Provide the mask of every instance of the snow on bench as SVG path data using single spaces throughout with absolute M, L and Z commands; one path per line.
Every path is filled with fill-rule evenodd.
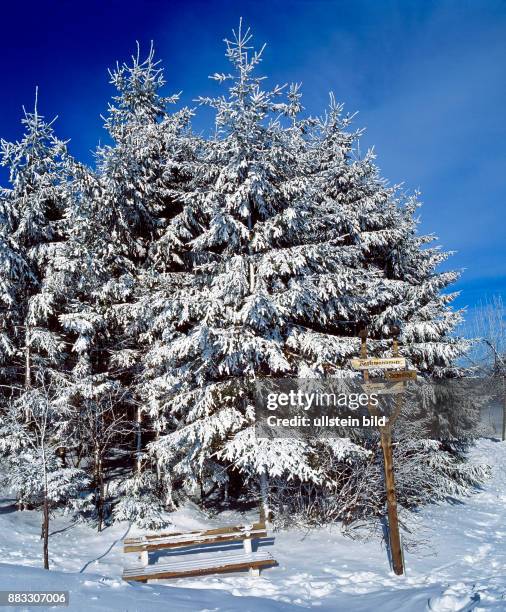
M 249 570 L 251 575 L 259 576 L 260 569 L 277 565 L 277 563 L 268 552 L 261 551 L 248 554 L 241 553 L 229 553 L 197 559 L 178 561 L 176 560 L 170 563 L 136 567 L 125 569 L 123 575 L 123 580 L 144 582 L 155 579 L 169 579 L 235 571 Z
M 264 522 L 249 525 L 228 527 L 201 531 L 166 533 L 124 539 L 124 552 L 138 552 L 141 566 L 124 570 L 123 579 L 128 580 L 146 581 L 149 579 L 174 578 L 249 569 L 251 575 L 258 576 L 262 568 L 269 567 L 278 564 L 267 552 L 252 552 L 252 540 L 268 537 Z M 179 561 L 175 559 L 169 563 L 149 565 L 149 552 L 166 549 L 185 548 L 201 549 L 188 552 L 200 552 L 204 550 L 208 552 L 213 549 L 207 547 L 212 545 L 242 541 L 244 550 L 241 554 L 236 551 L 225 554 L 216 555 L 209 557 Z

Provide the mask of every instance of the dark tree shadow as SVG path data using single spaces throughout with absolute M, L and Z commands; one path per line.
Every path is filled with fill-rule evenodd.
M 16 500 L 13 498 L 3 498 L 1 499 L 0 500 L 0 514 L 9 514 L 17 511 L 18 509 L 16 504 Z

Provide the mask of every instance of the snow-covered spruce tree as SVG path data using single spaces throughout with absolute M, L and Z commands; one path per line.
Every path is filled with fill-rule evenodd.
M 26 279 L 29 275 L 28 264 L 17 247 L 12 235 L 13 231 L 12 222 L 8 202 L 9 191 L 5 189 L 0 196 L 0 355 L 0 396 L 2 400 L 0 404 L 0 414 L 14 395 L 22 387 L 19 383 L 19 373 L 15 357 L 19 331 L 17 327 L 22 319 L 23 290 L 22 279 Z
M 166 291 L 164 308 L 153 324 L 159 339 L 146 360 L 159 375 L 151 382 L 152 399 L 165 408 L 169 427 L 177 428 L 150 446 L 169 477 L 184 480 L 189 490 L 201 487 L 205 494 L 218 486 L 226 486 L 234 468 L 265 486 L 267 475 L 295 476 L 305 479 L 319 478 L 311 450 L 302 441 L 284 440 L 275 446 L 256 440 L 253 429 L 254 413 L 250 386 L 243 384 L 261 376 L 284 376 L 307 372 L 307 359 L 291 348 L 291 338 L 316 316 L 327 321 L 345 292 L 349 308 L 369 291 L 368 274 L 356 265 L 352 272 L 347 267 L 360 256 L 357 247 L 339 248 L 339 235 L 321 245 L 319 215 L 307 197 L 307 178 L 298 172 L 297 147 L 288 145 L 289 134 L 283 126 L 283 117 L 292 117 L 299 102 L 296 95 L 283 100 L 283 87 L 262 91 L 260 78 L 254 72 L 261 59 L 261 53 L 249 53 L 250 34 L 239 31 L 232 42 L 227 42 L 227 55 L 234 68 L 235 75 L 213 75 L 220 82 L 232 81 L 228 98 L 201 99 L 216 110 L 218 138 L 210 144 L 201 163 L 201 186 L 188 198 L 183 215 L 192 223 L 175 222 L 186 229 L 193 259 L 193 278 L 182 290 Z
M 377 355 L 389 355 L 393 325 L 402 326 L 402 354 L 422 372 L 437 376 L 459 374 L 452 362 L 467 348 L 464 342 L 448 337 L 460 316 L 448 307 L 452 297 L 440 292 L 458 276 L 454 273 L 436 273 L 436 267 L 448 256 L 437 249 L 423 247 L 434 238 L 416 235 L 416 198 L 408 198 L 381 179 L 371 151 L 363 159 L 356 154 L 360 132 L 349 132 L 350 117 L 342 117 L 341 107 L 333 101 L 323 119 L 299 121 L 295 115 L 301 104 L 296 87 L 290 90 L 287 102 L 280 102 L 281 88 L 264 92 L 254 70 L 262 57 L 248 48 L 250 34 L 240 31 L 226 47 L 235 71 L 234 75 L 213 75 L 219 81 L 233 80 L 228 97 L 201 100 L 216 109 L 218 134 L 201 163 L 201 184 L 171 227 L 184 234 L 193 256 L 192 276 L 181 291 L 168 284 L 166 294 L 159 293 L 157 303 L 166 302 L 153 320 L 152 333 L 157 340 L 145 359 L 151 370 L 151 400 L 166 411 L 168 433 L 149 447 L 169 479 L 182 479 L 190 490 L 200 485 L 206 493 L 219 486 L 225 489 L 232 472 L 239 471 L 244 479 L 269 477 L 325 484 L 329 468 L 320 464 L 322 447 L 295 440 L 280 440 L 275 444 L 254 438 L 254 407 L 247 383 L 261 376 L 352 376 L 348 360 L 359 352 L 358 330 L 369 327 L 371 351 Z M 368 458 L 369 451 L 341 438 L 327 445 L 342 463 Z M 282 115 L 292 119 L 286 127 Z
M 25 506 L 42 509 L 42 518 L 43 560 L 45 569 L 49 569 L 49 532 L 50 512 L 56 507 L 63 508 L 70 512 L 81 512 L 86 506 L 88 501 L 86 491 L 89 481 L 84 471 L 73 467 L 66 467 L 63 463 L 60 452 L 62 439 L 68 422 L 73 418 L 72 409 L 62 399 L 64 391 L 58 388 L 61 381 L 47 378 L 36 388 L 27 389 L 20 398 L 11 402 L 0 426 L 0 454 L 3 458 L 4 471 L 1 479 Z
M 416 197 L 406 197 L 395 187 L 389 187 L 380 176 L 371 150 L 362 159 L 357 155 L 359 132 L 348 131 L 352 117 L 343 115 L 342 108 L 331 95 L 330 107 L 324 117 L 313 122 L 305 135 L 308 147 L 298 158 L 303 166 L 314 211 L 321 210 L 319 218 L 331 221 L 319 237 L 339 235 L 340 248 L 357 248 L 360 255 L 350 265 L 368 271 L 373 292 L 352 309 L 345 295 L 338 305 L 338 316 L 325 322 L 319 316 L 325 309 L 315 310 L 312 323 L 293 333 L 288 342 L 294 350 L 302 353 L 310 366 L 310 375 L 349 376 L 349 358 L 358 354 L 357 331 L 367 326 L 369 353 L 378 356 L 392 356 L 392 336 L 396 328 L 400 328 L 401 354 L 407 358 L 408 364 L 429 379 L 463 376 L 464 370 L 455 366 L 455 360 L 468 349 L 470 343 L 450 335 L 461 320 L 461 313 L 452 310 L 450 304 L 456 295 L 440 293 L 459 277 L 457 272 L 438 273 L 437 268 L 449 255 L 437 247 L 426 248 L 436 237 L 417 235 L 415 212 L 419 205 Z M 379 512 L 384 501 L 382 487 L 365 487 L 362 475 L 370 472 L 373 458 L 379 478 L 365 478 L 376 486 L 381 481 L 382 467 L 381 452 L 377 446 L 365 443 L 366 452 L 346 458 L 335 443 L 322 440 L 317 444 L 322 480 L 326 485 L 323 490 L 312 483 L 277 481 L 276 504 L 284 507 L 287 518 L 304 509 L 314 514 L 306 520 L 317 522 L 325 515 L 349 521 Z M 415 436 L 394 447 L 395 461 L 399 468 L 398 486 L 400 503 L 408 507 L 427 500 L 470 490 L 487 473 L 483 468 L 465 466 L 464 459 L 467 443 L 459 440 L 449 441 L 421 440 Z M 410 486 L 408 465 L 413 465 L 413 456 L 420 462 L 424 457 L 425 470 L 418 470 L 416 487 Z M 476 417 L 476 409 L 472 407 L 467 411 L 459 410 L 452 431 Z M 439 409 L 435 405 L 420 415 L 426 426 L 432 415 L 437 422 Z M 294 131 L 293 146 L 300 146 L 300 133 Z M 434 494 L 435 481 L 440 486 L 439 497 Z
M 442 295 L 442 291 L 458 278 L 458 272 L 437 272 L 437 268 L 451 253 L 441 251 L 439 247 L 425 248 L 436 236 L 418 236 L 415 212 L 420 205 L 415 196 L 407 197 L 396 187 L 389 187 L 379 173 L 372 150 L 367 151 L 364 157 L 358 156 L 358 143 L 362 131 L 350 131 L 351 116 L 342 114 L 343 107 L 331 97 L 330 106 L 324 117 L 315 120 L 304 137 L 308 145 L 305 154 L 299 156 L 302 166 L 301 171 L 307 178 L 308 192 L 306 196 L 313 206 L 312 214 L 323 219 L 318 229 L 320 242 L 330 237 L 339 240 L 339 248 L 358 250 L 358 257 L 347 263 L 367 272 L 374 287 L 374 299 L 363 299 L 358 307 L 350 311 L 345 299 L 340 299 L 337 316 L 328 317 L 330 334 L 320 337 L 316 325 L 311 325 L 306 334 L 294 340 L 294 347 L 307 355 L 313 369 L 320 371 L 328 367 L 337 374 L 342 367 L 349 368 L 347 358 L 357 354 L 357 330 L 368 327 L 368 346 L 372 354 L 384 355 L 391 350 L 393 329 L 400 326 L 401 353 L 421 372 L 437 377 L 459 374 L 459 369 L 454 367 L 455 360 L 467 350 L 469 343 L 462 339 L 450 337 L 450 333 L 461 320 L 461 313 L 448 306 L 457 294 Z M 319 308 L 314 319 L 322 318 Z
M 41 371 L 50 364 L 61 363 L 65 356 L 64 346 L 58 331 L 57 317 L 59 305 L 67 292 L 62 255 L 65 243 L 65 215 L 68 204 L 67 171 L 69 160 L 65 143 L 56 137 L 51 123 L 47 123 L 38 112 L 36 101 L 34 113 L 26 113 L 22 121 L 25 131 L 22 140 L 15 142 L 1 141 L 1 164 L 8 168 L 11 187 L 2 191 L 2 216 L 5 221 L 2 231 L 15 259 L 1 271 L 2 277 L 10 280 L 11 290 L 8 309 L 9 325 L 15 350 L 14 360 L 18 368 L 17 382 L 23 382 L 26 389 L 30 388 L 37 371 Z
M 0 271 L 2 289 L 2 326 L 4 335 L 3 390 L 9 389 L 9 403 L 15 401 L 17 405 L 27 402 L 26 414 L 28 418 L 32 392 L 53 377 L 61 379 L 57 389 L 62 390 L 68 355 L 58 317 L 67 298 L 68 291 L 65 252 L 69 196 L 68 185 L 68 169 L 70 162 L 65 143 L 55 136 L 52 124 L 45 121 L 38 111 L 36 99 L 34 112 L 26 113 L 22 121 L 25 131 L 21 140 L 14 142 L 1 141 L 1 162 L 9 171 L 10 187 L 2 190 L 0 201 L 2 223 L 1 234 L 3 256 L 6 265 Z M 60 453 L 65 454 L 66 443 L 60 439 Z
M 117 91 L 104 123 L 114 143 L 97 149 L 97 172 L 81 167 L 76 170 L 76 208 L 71 240 L 75 261 L 79 262 L 80 290 L 72 310 L 62 317 L 63 325 L 75 334 L 74 350 L 77 356 L 71 401 L 84 410 L 103 414 L 103 404 L 112 402 L 129 420 L 135 422 L 135 441 L 129 445 L 133 459 L 132 475 L 109 487 L 119 498 L 114 511 L 115 518 L 135 520 L 141 527 L 160 525 L 156 475 L 143 456 L 144 434 L 150 435 L 151 424 L 144 421 L 144 407 L 137 395 L 134 382 L 138 368 L 139 338 L 133 307 L 143 274 L 160 256 L 149 248 L 176 210 L 173 193 L 183 179 L 177 159 L 184 154 L 187 141 L 184 136 L 191 113 L 186 108 L 170 115 L 166 107 L 178 97 L 165 98 L 159 93 L 164 84 L 163 74 L 152 48 L 147 58 L 142 62 L 137 53 L 130 65 L 123 64 L 110 74 Z M 97 513 L 105 501 L 97 496 Z M 97 492 L 104 488 L 97 484 Z M 118 444 L 124 445 L 124 437 Z
M 69 364 L 68 384 L 65 390 L 65 401 L 74 408 L 72 421 L 66 428 L 67 440 L 72 449 L 71 461 L 77 466 L 81 466 L 88 471 L 94 493 L 92 516 L 99 530 L 108 518 L 107 483 L 110 459 L 122 455 L 129 458 L 131 454 L 131 437 L 125 434 L 125 429 L 129 429 L 131 397 L 129 387 L 121 376 L 121 372 L 111 364 L 111 353 L 119 342 L 117 326 L 112 321 L 112 299 L 106 284 L 113 283 L 124 271 L 124 261 L 110 237 L 110 228 L 104 220 L 109 217 L 109 210 L 102 215 L 101 200 L 104 185 L 97 173 L 85 166 L 75 163 L 72 168 L 72 205 L 66 253 L 68 264 L 68 283 L 69 293 L 65 309 L 58 317 L 71 347 L 72 358 Z

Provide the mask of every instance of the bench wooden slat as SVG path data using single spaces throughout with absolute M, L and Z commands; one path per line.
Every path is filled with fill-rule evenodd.
M 168 564 L 163 564 L 144 567 L 138 567 L 125 569 L 123 575 L 123 579 L 127 581 L 146 581 L 150 579 L 167 579 L 196 576 L 214 573 L 220 573 L 253 569 L 259 569 L 267 567 L 271 567 L 278 564 L 270 554 L 262 551 L 248 555 L 242 554 L 224 555 L 207 558 L 206 560 L 192 560 L 178 561 Z
M 202 544 L 208 545 L 213 544 L 241 541 L 245 539 L 245 534 L 237 532 L 236 533 L 226 534 L 216 536 L 210 535 L 197 538 L 181 535 L 174 538 L 161 538 L 157 540 L 152 540 L 145 542 L 141 542 L 134 544 L 124 544 L 124 553 L 132 552 L 151 551 L 166 549 L 171 549 Z M 267 538 L 267 531 L 256 530 L 249 532 L 251 539 Z
M 208 539 L 233 536 L 234 537 L 246 537 L 260 533 L 266 533 L 266 529 L 237 530 L 221 534 L 212 534 L 205 532 L 200 533 L 190 532 L 186 533 L 170 534 L 162 536 L 148 538 L 130 539 L 124 539 L 124 546 L 133 546 L 153 544 L 163 541 L 164 542 L 172 542 L 176 543 L 182 541 L 187 541 L 188 539 L 192 539 L 192 541 L 205 541 Z
M 221 528 L 217 528 L 209 530 L 198 530 L 186 532 L 170 532 L 158 534 L 152 534 L 141 536 L 124 539 L 124 545 L 135 545 L 146 541 L 157 540 L 161 538 L 170 538 L 178 536 L 192 536 L 195 538 L 202 536 L 207 536 L 233 533 L 244 531 L 245 524 L 238 526 L 230 526 Z M 265 531 L 266 529 L 265 523 L 259 523 L 251 524 L 251 530 L 258 530 Z

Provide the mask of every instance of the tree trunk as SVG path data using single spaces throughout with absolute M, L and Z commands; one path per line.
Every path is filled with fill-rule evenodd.
M 173 490 L 172 485 L 172 481 L 171 481 L 167 478 L 165 481 L 165 501 L 164 503 L 167 510 L 173 510 L 175 507 L 175 505 L 172 494 Z
M 67 466 L 67 459 L 66 448 L 64 447 L 59 447 L 57 450 L 58 455 L 62 461 L 62 467 L 66 468 Z
M 30 339 L 30 332 L 29 327 L 26 327 L 25 334 L 25 389 L 31 389 L 31 362 Z
M 135 434 L 136 440 L 136 463 L 135 468 L 137 476 L 141 474 L 142 464 L 141 456 L 142 452 L 142 439 L 141 435 L 142 417 L 141 406 L 138 406 L 137 410 L 136 425 L 136 430 Z
M 43 537 L 43 551 L 44 569 L 49 570 L 48 542 L 49 534 L 49 510 L 48 489 L 47 466 L 47 462 L 45 448 L 43 442 L 42 447 L 43 475 L 44 483 L 43 513 L 43 523 L 42 527 Z
M 163 491 L 162 472 L 160 463 L 157 459 L 156 464 L 156 479 L 158 492 L 161 494 Z M 157 427 L 156 434 L 156 442 L 158 442 L 160 437 L 160 433 Z
M 98 531 L 101 532 L 103 528 L 104 516 L 105 501 L 104 490 L 104 485 L 102 465 L 102 461 L 100 459 L 99 482 L 99 498 L 100 502 L 99 507 L 99 514 Z
M 255 285 L 255 272 L 253 262 L 249 261 L 249 279 L 250 293 L 252 294 L 254 293 Z
M 48 537 L 49 539 L 49 506 L 47 484 L 47 477 L 46 466 L 44 466 L 44 492 L 43 515 L 42 531 L 43 533 L 43 553 L 44 569 L 49 570 Z
M 261 496 L 260 517 L 260 522 L 269 522 L 271 518 L 271 512 L 269 507 L 269 503 L 268 499 L 269 495 L 269 486 L 267 472 L 263 471 L 260 476 L 260 492 Z
M 104 490 L 103 469 L 102 458 L 98 448 L 95 451 L 95 488 L 96 492 L 97 524 L 98 533 L 102 531 L 104 518 Z
M 30 339 L 30 331 L 28 325 L 25 329 L 25 380 L 24 382 L 25 390 L 29 390 L 31 387 L 32 378 L 31 371 L 31 362 Z M 25 422 L 28 423 L 30 417 L 28 408 L 26 408 L 25 413 Z
M 264 470 L 260 475 L 260 492 L 261 496 L 260 515 L 260 522 L 269 522 L 271 517 L 268 499 L 268 490 L 269 488 L 267 472 Z M 256 283 L 254 263 L 250 259 L 249 264 L 249 291 L 252 296 L 254 292 Z M 251 238 L 252 226 L 251 212 L 248 219 L 248 225 L 250 232 L 250 236 Z M 251 250 L 250 255 L 251 257 Z
M 44 565 L 44 569 L 49 570 L 48 542 L 49 534 L 49 507 L 47 498 L 46 494 L 44 501 L 43 522 L 44 540 L 43 545 Z

